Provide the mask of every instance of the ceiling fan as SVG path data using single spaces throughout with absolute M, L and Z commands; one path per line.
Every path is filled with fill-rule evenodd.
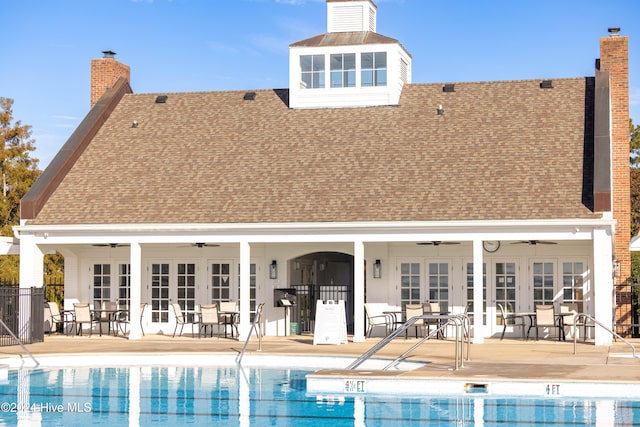
M 536 245 L 540 244 L 553 245 L 557 244 L 557 242 L 548 241 L 536 240 L 524 240 L 522 241 L 514 242 L 511 244 L 523 244 Z
M 130 245 L 128 244 L 110 243 L 101 243 L 99 244 L 94 244 L 91 246 L 100 247 L 108 247 L 112 248 L 123 247 L 127 247 Z
M 189 245 L 185 245 L 185 246 L 202 248 L 205 247 L 218 247 L 221 245 L 217 244 L 201 242 L 197 242 Z
M 446 241 L 431 241 L 427 242 L 418 242 L 417 245 L 431 245 L 435 246 L 446 245 L 455 245 L 460 244 L 460 242 Z

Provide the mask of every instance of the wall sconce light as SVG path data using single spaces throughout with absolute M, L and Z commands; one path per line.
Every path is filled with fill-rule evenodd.
M 277 279 L 277 263 L 274 259 L 270 265 L 269 271 L 269 275 L 270 279 Z
M 619 260 L 614 260 L 614 276 L 616 279 L 620 279 L 621 277 L 621 264 Z
M 444 115 L 444 109 L 442 105 L 438 105 L 437 110 L 437 115 Z
M 300 269 L 300 263 L 297 259 L 295 262 L 294 260 L 294 270 L 296 270 L 296 271 Z
M 378 258 L 373 265 L 373 278 L 379 279 L 380 277 L 381 279 L 381 262 Z

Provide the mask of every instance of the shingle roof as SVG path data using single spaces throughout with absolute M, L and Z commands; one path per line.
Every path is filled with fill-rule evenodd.
M 169 93 L 166 103 L 154 103 L 158 94 L 126 94 L 31 224 L 150 223 L 232 223 L 479 220 L 583 218 L 598 217 L 591 210 L 592 78 L 553 80 L 553 89 L 540 89 L 540 80 L 468 83 L 456 83 L 454 93 L 444 93 L 441 84 L 406 84 L 399 106 L 331 109 L 289 109 L 286 104 L 287 90 L 258 90 L 254 100 L 243 100 L 246 91 Z M 444 107 L 444 116 L 436 113 L 438 104 Z
M 326 33 L 311 37 L 291 44 L 290 47 L 315 47 L 338 46 L 373 44 L 400 44 L 398 40 L 373 32 L 336 32 L 334 33 Z

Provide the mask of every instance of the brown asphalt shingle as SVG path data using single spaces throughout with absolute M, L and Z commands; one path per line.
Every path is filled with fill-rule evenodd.
M 169 93 L 166 104 L 155 104 L 156 94 L 127 94 L 123 99 L 32 223 L 43 224 L 151 223 L 243 223 L 369 221 L 423 221 L 585 218 L 597 216 L 588 208 L 592 167 L 589 157 L 592 98 L 587 78 L 553 80 L 553 89 L 540 89 L 539 80 L 469 83 L 456 83 L 454 93 L 444 93 L 441 84 L 406 84 L 399 105 L 386 107 L 290 110 L 282 99 L 287 91 L 259 90 L 254 101 L 243 101 L 244 91 L 189 93 Z M 441 116 L 435 113 L 440 103 L 446 112 Z M 132 129 L 134 119 L 140 126 Z

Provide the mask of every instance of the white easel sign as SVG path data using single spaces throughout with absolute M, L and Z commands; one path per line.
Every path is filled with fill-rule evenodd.
M 319 344 L 334 344 L 338 345 L 342 343 L 347 343 L 346 315 L 344 299 L 337 302 L 330 300 L 324 302 L 318 299 L 316 307 L 316 312 L 314 334 L 314 345 Z

